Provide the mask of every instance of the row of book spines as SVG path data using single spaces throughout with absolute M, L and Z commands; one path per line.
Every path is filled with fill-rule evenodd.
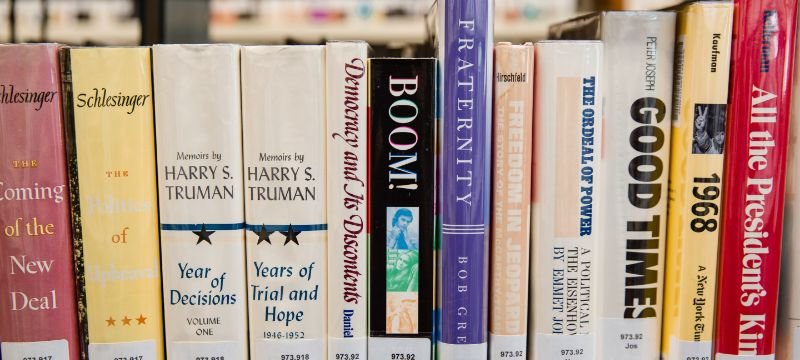
M 77 152 L 75 149 L 75 124 L 73 123 L 70 129 L 71 135 L 71 139 L 70 143 L 73 148 L 71 150 L 73 170 L 73 178 L 76 179 L 78 178 L 77 173 L 78 173 L 77 168 L 77 156 L 78 158 Z M 79 247 L 75 250 L 82 250 L 84 244 L 80 240 L 81 236 L 80 223 L 76 223 L 76 239 L 79 239 L 78 242 Z M 78 184 L 73 184 L 74 191 L 73 194 L 75 200 L 74 203 L 79 204 L 80 202 L 80 197 L 77 192 Z M 66 99 L 72 99 L 73 94 L 67 90 Z M 427 81 L 432 81 L 436 79 L 428 74 L 422 74 L 428 77 Z M 71 80 L 71 74 L 68 72 L 66 72 L 64 78 Z M 432 119 L 427 119 L 427 121 L 422 124 L 430 124 L 431 127 L 433 123 Z M 432 97 L 432 93 L 430 94 L 431 100 L 429 101 L 425 101 L 431 109 Z M 70 109 L 70 115 L 69 115 L 71 122 L 74 122 L 73 116 L 75 115 L 71 113 L 71 108 Z M 426 150 L 430 153 L 433 147 L 430 143 Z M 82 317 L 85 325 L 86 313 L 83 313 Z M 71 82 L 67 82 L 67 89 L 69 89 L 71 85 Z M 117 234 L 120 239 L 124 237 L 124 234 Z M 83 306 L 86 306 L 85 298 L 82 302 Z M 429 87 L 423 85 L 422 89 L 428 89 Z M 69 101 L 67 101 L 66 104 L 71 107 L 71 105 Z M 430 326 L 431 321 L 427 321 L 426 324 Z M 430 299 L 432 302 L 432 295 L 429 295 Z M 432 158 L 427 162 L 432 163 Z M 79 254 L 82 254 L 82 251 L 78 251 Z M 81 296 L 86 296 L 84 292 Z M 156 319 L 151 319 L 151 324 L 152 322 Z M 422 94 L 423 99 L 425 96 L 425 94 Z M 80 119 L 82 123 L 84 119 Z M 429 65 L 429 68 L 434 68 Z M 80 220 L 80 217 L 75 218 Z M 68 60 L 68 57 L 64 58 Z M 145 144 L 139 144 L 144 146 Z M 432 174 L 428 174 L 429 177 Z M 149 77 L 148 75 L 144 77 Z M 108 128 L 113 128 L 112 126 Z M 112 321 L 111 319 L 107 321 Z M 86 342 L 88 343 L 88 338 Z M 423 308 L 424 311 L 424 305 Z
M 685 122 L 689 122 L 688 126 L 691 128 L 699 123 L 702 125 L 701 120 L 705 120 L 708 113 L 708 108 L 711 107 L 721 106 L 723 107 L 721 111 L 723 115 L 725 112 L 724 108 L 726 99 L 724 97 L 720 99 L 717 99 L 716 103 L 706 100 L 706 102 L 710 102 L 712 103 L 701 104 L 699 109 L 694 108 L 690 108 L 689 112 L 695 111 L 696 112 L 699 110 L 698 115 L 699 120 L 692 122 L 693 118 L 690 115 L 688 120 L 682 120 Z M 711 292 L 713 295 L 714 281 L 713 277 L 715 273 L 716 265 L 715 259 L 713 257 L 707 260 L 711 262 L 704 262 L 704 266 L 699 266 L 702 268 L 711 269 L 711 280 L 706 279 L 709 277 L 704 277 L 703 284 L 699 285 L 702 292 Z M 712 173 L 711 175 L 703 177 L 697 176 L 693 177 L 696 181 L 700 181 L 705 183 L 720 183 L 720 175 L 722 174 L 721 157 L 713 162 L 714 166 L 711 167 L 718 169 L 717 173 Z M 705 190 L 704 195 L 699 195 L 697 196 L 710 197 L 709 193 L 713 195 L 715 199 L 703 199 L 706 200 L 711 201 L 710 205 L 704 205 L 706 203 L 700 204 L 708 207 L 719 207 L 719 201 L 718 196 L 720 191 L 719 187 L 709 188 L 713 185 L 706 185 L 708 186 Z M 711 325 L 709 320 L 699 327 L 702 331 L 700 336 L 697 335 L 696 326 L 693 328 L 695 329 L 693 338 L 702 338 L 707 340 L 710 338 L 711 330 Z M 692 301 L 682 303 L 688 308 L 683 310 L 685 318 L 694 317 L 697 306 L 697 299 L 694 299 L 696 303 L 691 304 Z M 709 238 L 705 247 L 711 249 L 710 253 L 716 253 L 717 242 L 715 234 L 717 226 L 712 226 L 714 230 Z M 698 219 L 703 221 L 697 224 L 703 224 L 713 222 L 714 225 L 718 224 L 719 216 L 713 216 L 709 219 Z M 675 140 L 675 144 L 680 144 L 682 148 L 686 146 L 686 144 L 682 144 L 688 139 L 691 143 L 691 136 L 687 137 L 681 137 Z M 717 85 L 723 89 L 727 89 L 727 77 L 724 82 L 717 81 L 715 85 Z M 726 38 L 721 38 L 715 37 L 719 41 L 714 41 L 715 45 L 718 43 L 722 46 L 727 46 L 725 42 Z M 670 334 L 666 330 L 664 334 L 665 338 L 664 346 L 667 350 L 668 346 L 667 340 Z M 716 54 L 721 54 L 719 58 L 721 62 L 727 61 L 724 51 Z M 679 282 L 681 283 L 676 283 L 676 286 L 686 286 L 687 288 L 692 287 L 687 283 Z M 685 205 L 679 210 L 683 213 L 690 214 Z M 713 298 L 712 300 L 712 304 L 704 309 L 706 313 L 711 312 L 709 308 L 713 308 Z M 680 257 L 680 252 L 676 252 L 674 248 L 671 252 L 676 257 Z M 716 58 L 712 63 L 712 70 L 717 63 Z M 700 299 L 701 305 L 706 305 L 706 304 L 704 299 Z M 671 234 L 679 234 L 675 237 L 679 236 L 680 232 L 671 231 Z M 717 154 L 721 153 L 722 149 L 721 148 L 716 151 Z M 727 71 L 723 69 L 722 74 L 727 75 Z M 755 351 L 756 344 L 753 344 L 753 351 Z M 728 327 L 727 330 L 732 330 L 734 327 Z M 715 154 L 712 152 L 704 152 L 708 154 Z M 672 260 L 680 261 L 680 258 L 677 258 Z M 769 352 L 769 350 L 765 348 L 763 351 Z M 681 198 L 677 201 L 682 201 L 685 199 Z M 711 49 L 713 54 L 716 49 Z M 724 91 L 718 92 L 724 95 Z M 719 113 L 719 109 L 715 109 L 717 113 Z M 681 174 L 678 176 L 686 176 L 685 174 Z M 708 350 L 710 356 L 710 346 Z M 746 352 L 751 350 L 741 350 Z M 675 214 L 674 210 L 670 213 Z M 686 105 L 695 105 L 694 103 Z M 703 170 L 709 170 L 707 167 Z M 700 217 L 705 215 L 696 215 Z M 674 219 L 678 219 L 680 217 L 675 217 Z M 687 340 L 690 342 L 695 340 Z M 683 159 L 676 159 L 679 161 Z M 701 181 L 704 179 L 708 181 Z M 688 337 L 692 338 L 690 334 Z M 710 35 L 709 38 L 713 38 Z M 716 202 L 712 201 L 716 199 Z M 706 295 L 700 295 L 704 297 Z M 685 291 L 689 289 L 684 289 Z M 668 304 L 670 300 L 668 299 Z M 741 341 L 739 345 L 741 346 Z M 692 314 L 685 314 L 690 313 Z
M 723 336 L 724 341 L 717 341 L 717 352 L 723 354 L 738 354 L 743 355 L 764 354 L 768 354 L 772 353 L 771 346 L 774 342 L 771 338 L 774 330 L 763 332 L 756 334 L 740 334 L 741 328 L 737 326 L 739 318 L 731 316 L 724 311 L 718 309 L 716 318 L 718 322 L 724 320 L 730 320 L 730 323 L 718 330 L 717 334 L 727 331 L 729 336 Z M 690 128 L 693 126 L 695 130 L 695 142 L 700 144 L 695 144 L 695 148 L 692 152 L 706 154 L 720 154 L 722 151 L 722 143 L 717 137 L 715 133 L 705 133 L 706 127 L 719 130 L 719 126 L 705 125 L 706 121 L 710 122 L 719 117 L 719 113 L 725 114 L 725 107 L 726 98 L 717 99 L 717 103 L 684 104 L 692 106 L 689 111 L 697 114 L 697 119 L 689 117 Z M 704 203 L 699 204 L 707 208 L 719 209 L 719 203 L 720 187 L 712 184 L 720 184 L 723 180 L 726 184 L 725 189 L 726 194 L 731 195 L 731 192 L 738 192 L 738 185 L 734 191 L 729 184 L 738 184 L 739 186 L 743 183 L 741 178 L 737 180 L 721 179 L 721 165 L 718 158 L 716 163 L 719 174 L 713 173 L 704 177 L 694 177 L 695 181 L 703 183 L 702 192 L 699 196 L 703 196 Z M 748 35 L 738 37 L 742 43 L 738 45 L 745 50 L 741 52 L 743 56 L 737 59 L 741 62 L 746 64 L 749 59 L 755 59 L 755 56 L 747 56 L 749 52 L 756 53 L 756 47 L 750 47 L 750 44 L 757 43 L 755 33 L 762 23 L 760 17 L 749 18 L 750 12 L 743 11 L 740 20 L 740 30 Z M 710 237 L 710 243 L 716 250 L 716 238 L 714 235 L 721 223 L 718 216 L 705 217 L 711 212 L 694 209 L 691 213 L 698 217 L 695 226 L 696 230 L 700 230 L 712 233 Z M 790 19 L 789 25 L 784 27 L 784 31 L 787 27 L 790 35 L 794 27 L 793 23 L 795 18 L 793 14 L 796 9 L 796 4 L 790 4 L 786 7 L 779 10 L 770 9 L 765 12 L 766 16 L 774 16 L 781 19 Z M 778 69 L 774 78 L 770 83 L 774 86 L 776 82 L 780 89 L 776 89 L 779 95 L 787 95 L 786 84 L 781 85 L 778 76 L 783 79 L 787 79 L 786 73 L 791 74 L 790 64 L 776 64 L 772 69 Z M 750 98 L 749 94 L 750 84 L 747 83 L 740 87 L 733 86 L 734 91 L 737 89 L 748 93 L 748 97 L 743 95 L 741 101 L 731 101 L 734 106 L 738 105 L 742 107 L 745 105 L 750 106 Z M 739 278 L 740 264 L 736 261 L 730 262 L 735 270 L 730 272 L 724 271 L 722 273 L 727 275 L 734 274 L 729 282 L 722 281 L 723 284 L 727 284 L 733 287 L 733 283 L 738 284 Z M 776 289 L 771 288 L 772 296 L 767 300 L 762 301 L 758 308 L 768 308 L 767 313 L 774 314 L 775 304 L 774 304 Z M 791 35 L 790 39 L 786 40 L 785 45 L 777 50 L 781 58 L 786 58 L 791 59 L 791 54 L 793 50 Z M 776 180 L 775 187 L 780 188 L 782 185 L 782 166 L 779 155 L 777 158 L 769 160 L 775 162 L 774 169 L 780 179 Z M 723 241 L 723 255 L 725 252 L 725 244 L 736 250 L 742 239 L 736 235 L 731 237 L 731 241 Z M 739 151 L 741 155 L 745 148 L 742 144 L 746 143 L 746 139 L 739 139 L 742 141 L 738 141 L 729 142 L 733 145 L 734 149 Z M 774 324 L 773 319 L 769 315 L 765 317 L 752 316 L 752 323 L 759 323 L 765 321 Z M 744 66 L 734 71 L 734 75 L 738 73 L 740 78 L 750 76 L 748 71 L 753 70 Z M 733 306 L 737 297 L 732 296 L 729 298 L 720 298 L 718 304 Z M 777 38 L 778 30 L 765 35 L 775 39 L 777 44 L 784 44 L 783 39 Z M 718 60 L 724 60 L 723 56 L 713 56 L 711 62 L 712 73 L 718 63 Z M 784 129 L 770 129 L 776 131 L 776 140 L 786 135 L 785 127 Z M 770 220 L 774 223 L 780 223 L 780 211 L 772 212 L 775 216 Z M 713 258 L 711 264 L 705 268 L 711 268 L 712 277 L 716 272 L 716 264 Z M 728 226 L 733 228 L 734 233 L 738 231 L 736 228 L 740 223 L 733 220 Z M 736 171 L 726 170 L 727 172 L 739 177 L 746 171 Z M 772 114 L 764 109 L 752 110 L 759 114 Z M 734 161 L 736 166 L 742 166 L 747 162 L 740 159 Z M 762 102 L 770 97 L 762 97 L 757 100 L 752 100 L 754 104 Z M 761 73 L 768 72 L 771 67 L 764 67 L 762 61 Z M 785 11 L 791 14 L 785 17 L 778 15 L 779 11 Z M 783 198 L 779 196 L 775 198 L 774 203 L 781 204 Z M 723 40 L 717 37 L 717 45 L 726 46 Z M 771 267 L 770 271 L 775 270 L 775 265 L 778 261 L 770 261 Z M 773 229 L 768 233 L 775 234 L 779 237 L 780 230 L 778 226 L 777 232 Z M 734 111 L 734 116 L 748 113 L 745 111 Z M 774 280 L 777 279 L 777 272 L 774 276 L 769 277 L 771 283 L 775 284 Z M 727 211 L 728 214 L 736 213 L 740 208 L 737 204 L 734 211 Z M 730 167 L 731 163 L 730 159 L 737 156 L 727 156 L 728 161 L 726 166 Z M 712 113 L 712 115 L 708 116 L 708 109 L 711 107 L 716 107 Z M 724 52 L 717 52 L 712 48 L 710 53 L 716 55 L 722 54 Z M 700 289 L 704 292 L 709 288 L 703 286 L 706 282 L 700 285 Z M 710 330 L 704 331 L 703 332 L 706 338 L 710 336 Z M 780 108 L 787 109 L 785 98 Z M 683 137 L 675 141 L 685 142 L 687 138 Z M 745 137 L 742 132 L 734 132 L 741 137 Z M 713 295 L 713 277 L 711 280 L 711 292 Z M 741 130 L 746 127 L 740 127 L 737 123 L 736 130 Z M 721 88 L 726 89 L 725 83 L 721 83 Z M 778 142 L 785 146 L 785 142 L 779 139 Z M 727 71 L 721 72 L 723 77 L 727 75 Z M 767 121 L 755 121 L 759 123 L 771 123 Z M 699 301 L 705 305 L 705 299 L 699 299 Z M 698 128 L 704 131 L 701 135 L 697 130 Z M 776 20 L 773 26 L 780 27 Z M 700 328 L 711 328 L 701 324 Z M 714 143 L 711 143 L 710 137 L 714 137 Z M 741 201 L 743 199 L 734 199 L 733 202 Z M 718 215 L 719 211 L 713 210 L 714 214 Z M 729 256 L 723 256 L 723 259 L 732 258 Z M 690 214 L 688 210 L 680 213 Z M 758 10 L 751 13 L 761 14 Z M 728 345 L 719 345 L 727 341 Z M 692 304 L 695 309 L 699 304 Z M 737 337 L 733 336 L 735 331 L 738 337 L 737 343 Z M 749 36 L 753 37 L 750 40 L 745 38 Z M 716 39 L 712 35 L 708 39 Z M 725 121 L 723 116 L 722 120 L 723 126 Z M 782 149 L 776 151 L 785 151 L 785 147 Z M 672 254 L 679 254 L 676 250 Z M 768 96 L 774 96 L 770 93 L 767 93 Z M 680 91 L 684 89 L 676 89 L 676 91 Z M 781 124 L 787 124 L 784 120 Z M 720 334 L 716 337 L 720 340 Z M 785 110 L 782 115 L 786 116 Z M 769 253 L 775 254 L 774 250 Z M 731 257 L 738 258 L 738 255 Z M 721 112 L 718 107 L 722 107 Z M 725 196 L 726 200 L 730 196 Z M 674 211 L 670 216 L 674 216 Z M 678 284 L 682 286 L 688 284 Z M 752 299 L 752 295 L 747 296 Z M 701 294 L 700 297 L 706 297 Z M 703 337 L 702 334 L 697 337 Z M 697 108 L 693 107 L 698 104 Z M 719 81 L 716 85 L 720 85 Z M 782 193 L 779 189 L 778 193 Z M 776 206 L 780 209 L 780 205 Z M 761 325 L 761 329 L 765 328 Z M 710 347 L 708 350 L 710 355 Z
M 669 107 L 671 95 L 672 60 L 675 14 L 668 12 L 603 12 L 551 26 L 551 39 L 599 40 L 603 42 L 603 68 L 600 89 L 604 89 L 600 130 L 603 142 L 597 157 L 599 168 L 593 179 L 602 183 L 596 187 L 593 215 L 601 216 L 592 231 L 603 245 L 593 248 L 598 260 L 590 273 L 596 287 L 591 300 L 596 305 L 587 311 L 580 310 L 578 315 L 591 320 L 593 326 L 580 329 L 593 334 L 595 345 L 592 350 L 602 359 L 616 356 L 633 359 L 658 357 L 663 284 L 663 251 L 666 221 L 666 198 L 667 172 L 669 153 Z M 551 290 L 555 299 L 561 296 L 560 278 L 553 276 Z M 559 219 L 566 215 L 554 214 Z M 564 297 L 565 310 L 568 299 Z M 566 341 L 575 339 L 564 337 Z M 589 347 L 582 350 L 586 354 Z
M 554 252 L 577 244 L 591 254 L 580 261 L 585 264 L 593 264 L 594 238 L 591 234 L 592 225 L 579 226 L 579 219 L 570 219 L 573 214 L 579 214 L 581 168 L 593 174 L 597 164 L 592 160 L 579 165 L 580 156 L 571 156 L 581 152 L 581 136 L 592 138 L 586 156 L 593 159 L 592 152 L 602 147 L 601 125 L 595 116 L 602 112 L 599 101 L 603 82 L 600 77 L 603 45 L 599 42 L 552 41 L 516 46 L 501 44 L 495 50 L 494 158 L 493 239 L 493 260 L 491 264 L 494 287 L 491 299 L 490 358 L 526 358 L 529 340 L 537 358 L 560 357 L 557 350 L 567 341 L 592 355 L 585 343 L 575 343 L 578 338 L 589 340 L 588 335 L 559 339 L 554 330 L 566 320 L 553 306 L 556 293 L 549 290 L 550 279 L 546 276 L 534 276 L 528 281 L 528 252 L 531 245 L 533 254 L 531 274 L 555 274 L 565 270 L 553 257 Z M 529 301 L 527 295 L 529 286 L 539 289 Z M 530 207 L 529 199 L 533 199 L 533 224 L 530 220 Z M 591 224 L 591 218 L 583 224 Z
M 723 18 L 723 22 L 728 28 L 728 29 L 724 29 L 720 32 L 725 34 L 727 30 L 727 37 L 718 38 L 719 33 L 713 35 L 718 36 L 713 38 L 717 39 L 714 42 L 714 49 L 703 49 L 706 50 L 711 50 L 712 54 L 717 47 L 727 47 L 726 43 L 729 43 L 730 22 L 729 18 L 726 23 Z M 720 99 L 716 99 L 716 102 L 710 101 L 713 104 L 705 104 L 705 108 L 704 110 L 701 105 L 700 114 L 699 118 L 706 118 L 708 115 L 708 106 L 721 106 L 723 107 L 726 100 L 724 96 L 724 91 L 716 91 L 716 93 L 721 94 L 722 97 Z M 709 178 L 711 180 L 716 180 L 713 182 L 719 182 L 720 180 L 718 175 L 721 175 L 721 157 L 715 160 L 717 161 L 709 160 L 705 163 L 710 164 L 715 164 L 711 167 L 717 168 L 719 174 L 712 174 Z M 727 75 L 727 71 L 725 70 L 727 67 L 727 55 L 723 48 L 723 51 L 719 53 L 719 64 L 722 69 L 721 74 Z M 710 263 L 706 263 L 706 268 L 711 269 L 712 277 L 710 285 L 706 286 L 705 291 L 713 293 L 713 275 L 716 264 L 712 256 Z M 675 144 L 683 149 L 687 146 L 686 142 L 691 143 L 691 133 L 687 131 L 684 135 L 688 134 L 688 137 L 680 137 L 675 140 Z M 727 77 L 723 76 L 717 79 L 709 88 L 717 87 L 723 89 L 727 89 Z M 716 237 L 714 236 L 715 230 L 711 235 L 709 239 L 710 241 L 709 245 L 712 249 L 711 253 L 716 253 Z M 689 123 L 689 127 L 691 128 L 693 124 L 692 120 L 694 120 L 691 114 L 698 109 L 690 108 L 689 113 L 688 119 L 683 120 L 684 123 Z M 706 331 L 703 332 L 704 334 L 703 338 L 710 339 L 711 330 L 710 332 L 711 324 L 707 324 Z M 712 221 L 716 222 L 719 217 L 712 217 L 712 219 L 705 221 Z M 713 308 L 713 304 L 707 308 L 705 312 L 710 312 L 709 308 Z M 679 176 L 686 177 L 685 173 L 679 173 L 678 177 Z M 691 313 L 695 311 L 696 306 L 689 306 L 692 307 Z M 684 210 L 688 208 L 687 206 L 682 206 L 680 210 Z M 723 120 L 724 122 L 724 107 L 722 112 Z M 668 337 L 668 333 L 664 333 L 665 339 Z M 673 255 L 679 260 L 680 255 Z M 716 192 L 712 189 L 712 192 L 717 193 L 719 192 L 718 187 Z M 689 79 L 696 82 L 699 80 L 693 79 Z M 716 64 L 718 62 L 716 60 L 712 63 Z M 716 206 L 719 206 L 718 202 L 717 198 Z M 665 343 L 665 349 L 669 346 Z M 721 149 L 719 149 L 717 153 L 721 152 Z M 682 202 L 683 198 L 678 200 Z M 697 87 L 703 88 L 701 85 Z M 680 284 L 688 286 L 687 284 Z M 728 10 L 728 16 L 730 13 Z M 709 36 L 710 39 L 713 36 Z M 687 116 L 681 116 L 685 118 Z M 700 178 L 698 176 L 694 178 Z M 687 210 L 683 212 L 689 212 Z M 703 284 L 706 284 L 705 280 Z M 710 100 L 705 100 L 708 102 Z M 689 105 L 694 105 L 693 103 Z M 715 114 L 718 116 L 720 114 Z M 713 73 L 713 66 L 712 71 Z

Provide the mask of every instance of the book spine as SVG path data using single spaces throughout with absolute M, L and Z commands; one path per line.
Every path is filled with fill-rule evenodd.
M 7 359 L 20 359 L 27 357 L 65 359 L 80 359 L 78 313 L 75 296 L 66 160 L 62 119 L 60 72 L 57 45 L 0 45 L 0 230 L 0 252 L 3 264 L 0 275 L 0 357 Z
M 70 193 L 72 201 L 74 240 L 82 245 L 75 255 L 76 268 L 82 280 L 78 289 L 81 309 L 86 310 L 83 325 L 88 358 L 137 357 L 141 359 L 163 359 L 163 331 L 160 263 L 152 89 L 149 48 L 122 48 L 94 49 L 63 49 L 64 66 L 72 83 L 67 103 L 70 115 L 66 124 L 71 183 L 76 184 Z
M 233 45 L 159 45 L 153 47 L 153 63 L 159 198 L 160 209 L 162 269 L 167 357 L 173 359 L 215 358 L 220 359 L 244 359 L 248 358 L 245 265 L 241 109 L 240 102 L 239 48 Z
M 800 356 L 800 275 L 800 246 L 795 239 L 800 239 L 800 91 L 793 91 L 789 129 L 789 143 L 786 186 L 784 224 L 784 236 L 781 265 L 781 280 L 780 287 L 778 336 L 776 354 L 778 360 L 793 360 Z M 800 89 L 800 72 L 795 70 L 793 76 L 793 89 Z M 794 56 L 794 69 L 798 69 L 800 65 L 800 56 Z M 796 34 L 795 42 L 800 34 Z
M 493 37 L 493 3 L 489 0 L 444 0 L 438 2 L 440 20 L 439 49 L 442 80 L 441 107 L 442 115 L 441 134 L 440 189 L 438 203 L 441 226 L 440 278 L 441 284 L 441 335 L 437 349 L 440 359 L 485 359 L 488 355 L 487 336 L 488 328 L 488 239 L 491 160 L 491 88 Z
M 329 42 L 326 47 L 327 157 L 327 217 L 329 242 L 328 253 L 328 359 L 366 359 L 368 330 L 367 289 L 368 228 L 367 221 L 368 192 L 367 158 L 367 44 L 363 42 Z
M 533 359 L 595 359 L 597 287 L 596 272 L 600 220 L 597 216 L 599 204 L 603 203 L 603 178 L 600 167 L 601 149 L 605 146 L 603 129 L 602 106 L 604 80 L 601 76 L 603 45 L 598 41 L 549 41 L 536 44 L 534 126 L 534 174 L 532 222 L 532 273 L 531 286 L 536 288 L 532 296 L 531 340 L 534 351 Z
M 762 1 L 735 1 L 731 63 L 732 69 L 730 83 L 728 141 L 731 145 L 725 149 L 725 175 L 723 179 L 719 284 L 716 314 L 714 351 L 718 360 L 774 358 L 786 166 L 793 58 L 794 54 L 797 8 L 797 1 L 766 0 Z
M 435 221 L 434 216 L 435 186 L 435 105 L 436 59 L 371 59 L 369 64 L 370 98 L 370 241 L 370 324 L 369 357 L 380 359 L 402 358 L 409 359 L 431 359 L 433 342 L 434 254 Z
M 516 45 L 500 43 L 495 47 L 494 70 L 494 87 L 493 184 L 491 236 L 492 242 L 491 260 L 492 288 L 490 293 L 491 319 L 489 331 L 490 359 L 527 359 L 527 322 L 529 255 L 530 248 L 531 194 L 532 175 L 531 171 L 532 151 L 534 71 L 534 48 L 532 44 Z
M 664 298 L 664 322 L 662 338 L 662 359 L 683 360 L 688 358 L 711 359 L 717 259 L 719 231 L 717 227 L 706 227 L 704 223 L 718 223 L 724 158 L 728 84 L 732 27 L 733 3 L 697 3 L 685 6 L 678 11 L 673 100 L 667 239 Z
M 245 180 L 248 290 L 251 349 L 254 358 L 273 360 L 297 359 L 316 360 L 326 359 L 327 262 L 326 173 L 326 137 L 325 76 L 325 46 L 262 46 L 242 48 L 242 58 Z
M 607 200 L 599 212 L 605 215 L 599 230 L 602 244 L 596 257 L 602 262 L 597 266 L 599 319 L 598 350 L 600 359 L 657 359 L 660 353 L 662 299 L 667 211 L 672 83 L 675 25 L 675 14 L 671 12 L 608 12 L 602 20 L 601 37 L 604 42 L 604 73 L 607 78 L 604 94 L 608 100 L 603 108 L 606 120 L 604 155 L 599 162 L 604 179 L 601 191 Z

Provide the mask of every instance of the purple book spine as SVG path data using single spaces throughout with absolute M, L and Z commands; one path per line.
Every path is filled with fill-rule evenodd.
M 438 350 L 440 359 L 487 359 L 488 271 L 488 246 L 490 197 L 491 94 L 493 11 L 491 0 L 439 0 L 437 12 L 439 17 L 439 52 L 442 70 L 440 168 L 439 212 L 441 219 L 441 266 L 440 270 L 441 308 L 441 336 Z

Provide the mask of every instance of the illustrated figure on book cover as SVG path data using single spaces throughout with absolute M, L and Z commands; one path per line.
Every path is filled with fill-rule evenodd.
M 417 250 L 419 247 L 419 222 L 413 222 L 417 217 L 414 213 L 419 213 L 418 208 L 387 208 L 387 222 L 391 223 L 391 227 L 387 231 L 387 249 L 404 250 Z
M 401 334 L 414 334 L 418 332 L 418 313 L 419 255 L 419 207 L 386 207 L 387 223 L 392 225 L 387 228 L 386 247 L 386 277 L 387 307 L 386 322 L 387 332 Z

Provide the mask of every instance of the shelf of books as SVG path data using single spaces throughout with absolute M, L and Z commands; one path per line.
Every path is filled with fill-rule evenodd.
M 0 360 L 234 360 L 525 360 L 800 360 L 800 116 L 796 49 L 797 0 L 692 1 L 661 10 L 593 12 L 536 29 L 547 40 L 510 42 L 501 33 L 508 9 L 486 0 L 439 0 L 432 8 L 410 3 L 405 12 L 425 12 L 425 20 L 352 20 L 344 27 L 244 27 L 210 31 L 213 39 L 257 44 L 290 36 L 322 45 L 165 44 L 150 46 L 79 47 L 49 43 L 0 45 Z M 402 42 L 415 37 L 430 57 L 378 57 L 365 40 Z M 218 24 L 228 23 L 231 9 L 259 12 L 255 2 L 215 2 L 212 7 Z

